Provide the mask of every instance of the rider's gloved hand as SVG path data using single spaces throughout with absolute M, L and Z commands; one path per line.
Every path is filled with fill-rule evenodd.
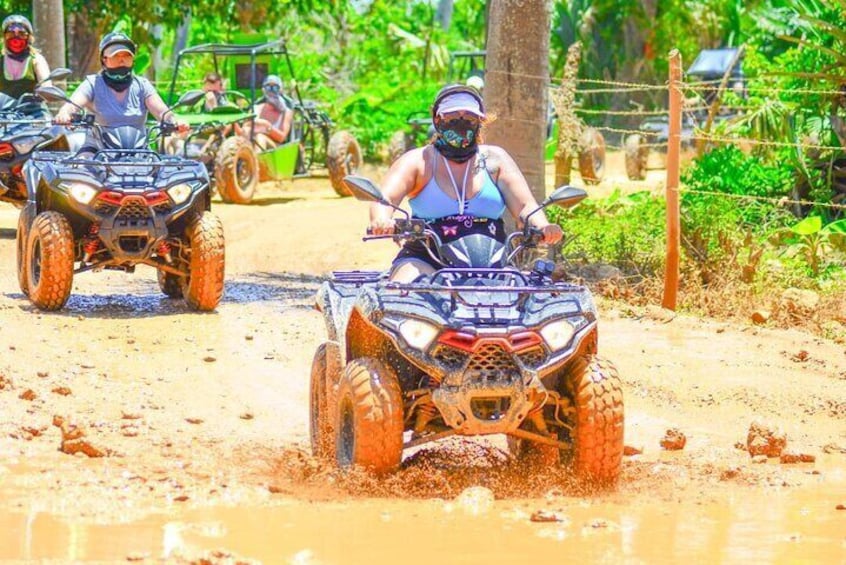
M 540 228 L 543 234 L 543 242 L 548 245 L 552 245 L 557 243 L 561 240 L 563 236 L 563 232 L 560 226 L 556 224 L 548 224 Z
M 376 218 L 371 220 L 368 230 L 369 233 L 373 235 L 393 235 L 395 232 L 395 223 L 393 218 Z

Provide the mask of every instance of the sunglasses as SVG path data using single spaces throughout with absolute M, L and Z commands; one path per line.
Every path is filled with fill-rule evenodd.
M 24 29 L 16 29 L 12 28 L 5 31 L 3 35 L 7 38 L 28 38 L 30 34 Z
M 274 93 L 279 93 L 280 91 L 280 86 L 278 85 L 267 85 L 263 87 L 266 91 Z

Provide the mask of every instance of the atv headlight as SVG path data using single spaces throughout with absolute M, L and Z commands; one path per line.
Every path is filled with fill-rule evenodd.
M 79 182 L 70 183 L 61 185 L 66 189 L 73 199 L 82 204 L 88 205 L 99 192 L 93 187 L 87 184 Z
M 552 351 L 556 351 L 562 349 L 568 345 L 575 332 L 575 328 L 567 319 L 551 322 L 540 329 L 540 333 Z
M 402 322 L 399 327 L 399 331 L 404 340 L 413 347 L 420 350 L 424 350 L 428 347 L 438 334 L 438 330 L 434 325 L 415 319 L 409 319 Z
M 173 186 L 167 189 L 168 194 L 175 204 L 181 204 L 189 198 L 193 189 L 192 186 L 186 183 L 182 183 Z

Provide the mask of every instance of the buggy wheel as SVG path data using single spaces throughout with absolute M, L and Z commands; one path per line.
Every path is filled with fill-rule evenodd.
M 599 131 L 594 128 L 588 127 L 583 131 L 580 141 L 579 168 L 583 181 L 589 184 L 597 184 L 602 181 L 604 175 L 606 147 L 604 137 Z
M 195 310 L 206 311 L 214 310 L 222 298 L 224 286 L 225 248 L 223 227 L 219 218 L 212 213 L 205 211 L 190 226 L 187 231 L 188 244 L 190 252 L 189 275 L 181 280 L 182 286 L 182 294 L 189 307 Z
M 576 478 L 586 483 L 604 486 L 615 485 L 621 473 L 624 442 L 624 408 L 621 384 L 616 370 L 610 362 L 591 356 L 577 358 L 568 371 L 562 383 L 563 387 L 562 394 L 571 398 L 575 411 L 572 436 L 573 448 L 571 464 Z
M 649 148 L 645 144 L 643 138 L 640 134 L 632 134 L 625 139 L 625 162 L 627 177 L 631 180 L 644 180 L 646 176 L 649 153 Z
M 183 298 L 182 277 L 161 270 L 157 270 L 157 278 L 159 287 L 163 293 L 170 298 Z
M 400 465 L 403 447 L 403 406 L 400 386 L 394 371 L 382 362 L 373 358 L 359 358 L 351 361 L 345 368 L 338 387 L 335 424 L 336 462 L 341 469 L 359 465 L 376 474 L 384 474 L 395 470 Z
M 355 173 L 362 163 L 362 158 L 360 146 L 351 133 L 347 131 L 339 131 L 332 135 L 329 141 L 327 152 L 327 166 L 332 187 L 338 195 L 343 197 L 350 196 L 350 192 L 343 183 L 343 177 Z
M 27 212 L 28 208 L 24 208 L 19 215 L 16 233 L 16 256 L 17 276 L 20 289 L 25 296 L 29 296 L 29 286 L 27 256 L 27 239 L 28 233 L 31 223 L 31 214 Z
M 72 290 L 74 258 L 74 239 L 71 225 L 64 215 L 55 211 L 47 211 L 38 215 L 33 222 L 28 233 L 26 249 L 26 261 L 28 286 L 30 299 L 40 310 L 58 310 L 64 306 Z
M 329 341 L 323 343 L 318 347 L 313 360 L 310 383 L 310 439 L 312 454 L 316 457 L 323 460 L 328 459 L 334 455 L 336 447 L 334 426 L 332 416 L 332 391 L 337 384 L 340 371 L 339 360 L 340 362 L 338 343 Z
M 392 136 L 389 141 L 387 154 L 388 164 L 390 165 L 412 147 L 410 143 L 404 130 L 397 130 Z
M 234 136 L 226 139 L 221 145 L 215 161 L 215 175 L 217 189 L 224 200 L 239 204 L 249 203 L 253 198 L 259 178 L 259 167 L 257 155 L 249 141 L 239 136 Z

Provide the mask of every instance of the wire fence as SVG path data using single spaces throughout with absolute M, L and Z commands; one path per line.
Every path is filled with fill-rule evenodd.
M 777 207 L 798 206 L 846 212 L 846 147 L 808 140 L 787 141 L 779 139 L 762 139 L 739 133 L 743 129 L 727 127 L 738 123 L 749 113 L 759 109 L 756 105 L 747 103 L 709 104 L 719 92 L 733 91 L 732 84 L 741 83 L 745 94 L 760 93 L 769 98 L 777 98 L 783 94 L 799 95 L 844 96 L 844 91 L 824 88 L 789 89 L 750 85 L 748 79 L 730 77 L 726 80 L 720 79 L 691 82 L 682 81 L 674 85 L 688 97 L 683 108 L 683 125 L 680 142 L 689 150 L 705 151 L 716 145 L 735 144 L 745 151 L 790 148 L 811 161 L 822 152 L 831 152 L 827 157 L 842 155 L 843 161 L 842 185 L 833 188 L 835 202 L 813 200 L 786 187 L 786 195 L 779 197 L 739 194 L 680 187 L 679 192 L 732 199 L 740 201 L 764 203 Z M 669 111 L 665 108 L 648 108 L 641 104 L 633 104 L 633 109 L 585 107 L 583 103 L 569 109 L 585 125 L 589 125 L 603 134 L 606 149 L 627 152 L 626 159 L 633 150 L 648 151 L 667 151 L 669 135 Z M 583 100 L 595 94 L 666 93 L 669 100 L 671 83 L 655 84 L 595 79 L 577 79 L 570 82 L 552 79 L 547 83 L 550 88 L 570 88 L 573 92 L 571 99 L 578 97 Z M 628 183 L 616 178 L 612 181 L 615 186 L 637 188 L 666 186 L 666 182 L 650 174 L 650 181 L 629 178 Z M 797 183 L 803 173 L 802 167 L 797 167 Z M 632 136 L 638 136 L 637 143 L 630 143 Z

